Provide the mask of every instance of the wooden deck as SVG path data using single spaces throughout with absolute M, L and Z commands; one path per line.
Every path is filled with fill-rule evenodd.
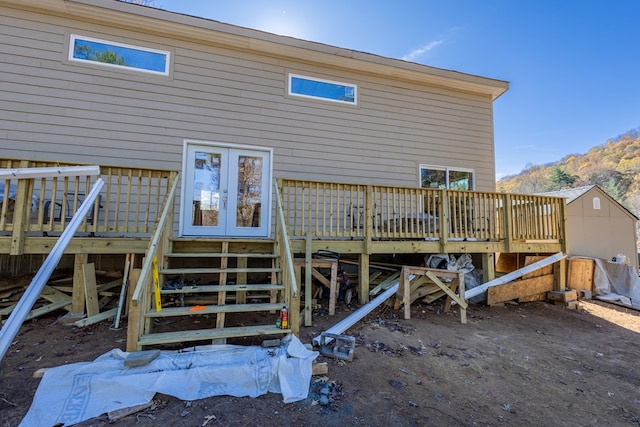
M 100 166 L 101 176 L 105 183 L 100 195 L 65 252 L 75 255 L 75 270 L 87 263 L 87 256 L 94 254 L 143 254 L 144 258 L 135 289 L 129 300 L 128 350 L 136 350 L 149 343 L 154 308 L 161 296 L 158 286 L 158 269 L 170 275 L 169 259 L 188 256 L 208 260 L 218 257 L 223 260 L 221 267 L 193 272 L 217 274 L 220 282 L 218 308 L 210 309 L 218 318 L 216 329 L 224 329 L 224 313 L 247 308 L 243 306 L 225 308 L 226 292 L 240 292 L 225 288 L 227 274 L 245 276 L 250 272 L 246 265 L 254 252 L 273 259 L 272 266 L 262 272 L 272 274 L 270 285 L 277 286 L 278 292 L 271 290 L 274 300 L 261 308 L 271 311 L 281 303 L 292 309 L 292 333 L 298 333 L 301 286 L 296 274 L 293 255 L 301 257 L 309 268 L 314 253 L 324 250 L 355 256 L 359 263 L 358 298 L 362 304 L 369 299 L 369 259 L 376 255 L 453 253 L 481 254 L 485 279 L 494 279 L 494 254 L 499 252 L 518 253 L 546 253 L 567 252 L 565 200 L 561 198 L 498 193 L 278 179 L 274 188 L 274 235 L 270 243 L 274 247 L 266 252 L 259 251 L 260 241 L 244 244 L 242 252 L 229 251 L 229 241 L 210 246 L 206 239 L 180 243 L 175 241 L 175 214 L 179 172 L 173 171 Z M 13 178 L 4 176 L 0 181 L 0 257 L 48 253 L 91 187 L 93 177 L 61 178 Z M 0 168 L 53 167 L 51 163 L 0 159 Z M 73 311 L 82 312 L 84 299 L 79 296 L 82 283 L 74 278 Z M 202 335 L 207 338 L 232 336 L 236 332 L 207 330 L 194 333 L 194 339 Z M 234 257 L 244 261 L 233 270 L 226 262 Z M 278 333 L 271 326 L 261 333 Z M 219 256 L 210 247 L 223 247 Z M 180 340 L 178 335 L 163 340 Z M 176 250 L 180 244 L 186 245 L 184 250 Z M 557 283 L 564 284 L 564 276 Z
M 328 249 L 341 253 L 387 254 L 408 253 L 446 253 L 555 252 L 566 250 L 565 200 L 561 198 L 484 192 L 378 186 L 295 180 L 278 180 L 284 202 L 285 219 L 294 252 L 303 253 L 307 244 L 304 240 L 311 239 L 311 250 Z

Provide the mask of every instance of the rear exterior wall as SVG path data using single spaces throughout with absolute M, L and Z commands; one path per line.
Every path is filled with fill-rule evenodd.
M 55 16 L 4 8 L 0 28 L 0 148 L 3 157 L 180 170 L 184 139 L 218 143 L 270 147 L 274 149 L 273 172 L 276 177 L 406 186 L 417 186 L 419 164 L 474 169 L 477 191 L 495 191 L 495 179 L 492 101 L 490 97 L 348 71 L 172 38 L 170 34 L 158 36 Z M 71 63 L 66 59 L 70 34 L 74 34 L 170 51 L 172 55 L 171 75 L 167 77 L 110 69 L 103 66 Z M 288 72 L 325 79 L 358 84 L 358 107 L 288 97 L 286 84 Z

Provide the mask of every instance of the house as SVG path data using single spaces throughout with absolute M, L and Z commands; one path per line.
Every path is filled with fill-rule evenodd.
M 620 254 L 624 255 L 631 265 L 638 269 L 637 244 L 637 217 L 605 192 L 602 188 L 596 185 L 589 185 L 580 187 L 544 193 L 551 196 L 566 198 L 567 206 L 567 221 L 568 239 L 570 243 L 569 251 L 572 255 L 592 257 L 610 260 Z
M 129 313 L 130 332 L 150 328 L 154 295 L 154 270 L 162 277 L 210 274 L 215 284 L 201 290 L 217 294 L 217 305 L 206 310 L 217 317 L 218 330 L 224 326 L 227 292 L 235 295 L 235 312 L 256 308 L 246 304 L 246 288 L 237 288 L 261 271 L 261 291 L 271 294 L 271 310 L 283 301 L 293 305 L 293 328 L 300 295 L 293 256 L 302 256 L 308 264 L 313 253 L 326 249 L 358 259 L 359 301 L 368 301 L 370 257 L 393 254 L 471 253 L 480 258 L 487 279 L 494 276 L 494 252 L 555 253 L 566 247 L 563 199 L 495 193 L 493 102 L 509 88 L 507 82 L 248 29 L 209 20 L 112 0 L 2 0 L 0 131 L 0 168 L 99 164 L 105 187 L 66 250 L 77 270 L 89 261 L 122 263 L 125 254 L 135 254 L 141 270 Z M 94 177 L 17 179 L 8 174 L 4 188 L 17 187 L 15 199 L 0 206 L 0 253 L 4 259 L 47 253 L 89 191 Z M 73 311 L 84 310 L 80 274 L 75 274 Z M 215 260 L 217 266 L 188 270 L 201 260 Z M 129 348 L 141 348 L 140 336 L 131 335 Z M 193 334 L 205 338 L 224 337 L 209 330 Z M 31 210 L 26 205 L 36 193 L 39 205 Z M 242 330 L 244 334 L 274 332 L 270 329 Z M 304 315 L 310 316 L 309 300 Z M 178 310 L 162 312 L 183 315 Z

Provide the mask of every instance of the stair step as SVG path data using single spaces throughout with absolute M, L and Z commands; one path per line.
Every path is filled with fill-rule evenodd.
M 167 257 L 182 258 L 220 258 L 224 257 L 231 258 L 250 258 L 271 259 L 279 257 L 277 254 L 265 253 L 221 253 L 199 252 L 175 252 L 166 254 Z
M 259 268 L 215 268 L 198 267 L 194 268 L 172 268 L 160 270 L 160 274 L 170 275 L 187 274 L 202 274 L 225 273 L 266 273 L 279 272 L 280 268 L 271 267 Z
M 282 329 L 278 328 L 274 325 L 258 325 L 254 326 L 230 327 L 215 329 L 205 329 L 186 331 L 155 333 L 143 335 L 138 341 L 139 346 L 185 342 L 226 338 L 287 334 L 291 333 L 291 329 Z
M 175 294 L 198 293 L 214 293 L 226 291 L 226 292 L 245 291 L 275 291 L 284 289 L 284 285 L 272 284 L 241 284 L 239 285 L 215 285 L 193 286 L 185 286 L 179 289 L 162 289 L 160 294 Z
M 187 306 L 185 307 L 163 307 L 161 311 L 158 312 L 153 309 L 149 311 L 145 314 L 145 317 L 152 318 L 157 318 L 179 316 L 202 315 L 207 314 L 247 312 L 270 311 L 276 311 L 282 309 L 283 303 L 257 303 L 255 304 L 234 304 L 220 305 L 198 306 L 203 308 L 194 309 L 194 307 Z

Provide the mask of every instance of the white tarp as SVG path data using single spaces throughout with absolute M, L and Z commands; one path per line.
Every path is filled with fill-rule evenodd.
M 612 301 L 619 301 L 625 304 L 640 307 L 640 278 L 634 266 L 624 263 L 607 261 L 598 258 L 594 258 L 596 265 L 594 273 L 594 281 L 595 293 L 600 299 Z
M 36 392 L 32 405 L 19 426 L 31 427 L 75 424 L 111 411 L 150 402 L 156 392 L 187 400 L 195 400 L 213 396 L 228 395 L 239 397 L 256 397 L 270 392 L 282 394 L 285 404 L 307 398 L 312 372 L 312 362 L 319 354 L 309 350 L 293 335 L 283 340 L 284 344 L 277 348 L 265 348 L 254 346 L 217 345 L 198 347 L 191 351 L 172 352 L 163 350 L 158 358 L 141 367 L 124 368 L 124 361 L 128 353 L 115 349 L 99 357 L 92 362 L 84 362 L 56 367 L 46 371 Z

